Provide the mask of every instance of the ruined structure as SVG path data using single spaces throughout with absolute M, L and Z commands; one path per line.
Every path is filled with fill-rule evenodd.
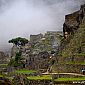
M 30 35 L 30 42 L 35 43 L 39 42 L 42 37 L 43 39 L 43 35 L 42 34 L 38 34 L 36 35 Z
M 19 46 L 13 45 L 11 52 L 11 55 L 12 59 L 15 59 L 16 53 L 21 52 L 21 56 L 22 60 L 21 58 L 20 63 L 22 62 L 24 66 L 23 68 L 34 69 L 38 69 L 36 70 L 43 69 L 48 69 L 48 68 L 50 64 L 50 56 L 52 56 L 52 54 L 58 51 L 58 47 L 60 44 L 60 43 L 62 36 L 62 32 L 53 31 L 49 31 L 44 34 L 46 35 L 41 34 L 35 35 L 30 35 L 30 41 L 26 44 L 24 45 L 26 46 Z

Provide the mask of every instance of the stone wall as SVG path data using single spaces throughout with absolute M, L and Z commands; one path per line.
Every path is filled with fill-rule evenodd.
M 34 81 L 29 81 L 28 84 L 31 85 L 54 85 L 50 83 L 52 82 L 49 80 L 32 80 Z
M 41 38 L 42 40 L 43 36 L 42 34 L 38 34 L 36 35 L 30 35 L 30 40 L 32 43 L 36 43 L 40 41 Z

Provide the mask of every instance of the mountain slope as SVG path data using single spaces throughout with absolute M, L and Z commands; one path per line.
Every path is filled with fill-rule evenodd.
M 79 28 L 75 31 L 73 35 L 70 35 L 73 37 L 70 37 L 66 40 L 69 40 L 69 44 L 68 42 L 64 47 L 61 51 L 61 55 L 57 56 L 58 62 L 55 63 L 55 65 L 53 65 L 53 71 L 62 72 L 70 72 L 81 73 L 83 68 L 84 70 L 85 68 L 85 14 L 79 26 Z

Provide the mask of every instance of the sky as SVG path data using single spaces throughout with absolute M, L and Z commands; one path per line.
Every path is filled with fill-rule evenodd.
M 85 0 L 0 0 L 0 51 L 6 51 L 10 49 L 11 47 L 12 46 L 8 43 L 8 39 L 9 40 L 13 38 L 20 37 L 24 37 L 28 39 L 31 34 L 35 34 L 44 33 L 47 31 L 62 31 L 64 20 L 65 15 L 69 14 L 77 10 L 79 10 L 81 4 L 84 4 Z

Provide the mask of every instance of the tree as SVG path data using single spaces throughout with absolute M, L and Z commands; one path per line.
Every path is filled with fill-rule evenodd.
M 21 52 L 17 52 L 15 57 L 15 61 L 18 63 L 20 61 L 21 57 Z
M 27 42 L 28 44 L 28 40 L 25 38 L 17 37 L 19 38 L 15 38 L 8 41 L 10 43 L 12 43 L 16 45 L 17 46 L 22 45 L 20 46 L 24 46 Z
M 12 66 L 17 67 L 22 65 L 21 60 L 22 59 L 21 52 L 17 52 L 15 58 L 10 60 L 9 65 Z

